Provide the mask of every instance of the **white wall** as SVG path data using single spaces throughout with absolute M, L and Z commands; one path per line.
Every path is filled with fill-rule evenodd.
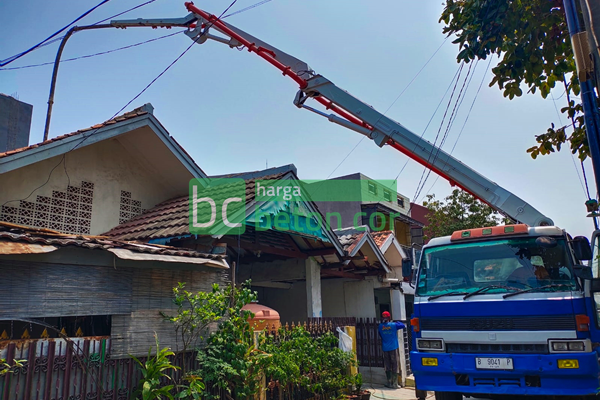
M 323 317 L 346 317 L 369 318 L 376 318 L 374 289 L 375 285 L 373 279 L 367 279 L 363 281 L 336 279 L 328 279 L 321 282 L 323 313 Z
M 121 190 L 130 192 L 133 200 L 141 201 L 141 209 L 149 209 L 161 202 L 176 196 L 186 195 L 188 187 L 175 188 L 157 177 L 149 169 L 142 166 L 139 157 L 135 157 L 121 145 L 118 139 L 112 139 L 74 150 L 66 155 L 66 166 L 68 177 L 62 164 L 55 168 L 47 184 L 43 185 L 52 169 L 61 161 L 62 155 L 0 175 L 0 205 L 10 200 L 26 198 L 38 186 L 44 186 L 34 192 L 26 201 L 35 203 L 38 196 L 52 197 L 53 191 L 66 193 L 68 184 L 74 187 L 80 187 L 83 181 L 94 183 L 90 234 L 99 234 L 107 231 L 119 224 L 120 214 Z M 7 213 L 0 210 L 0 220 L 7 220 Z M 7 206 L 20 207 L 19 201 L 7 203 Z M 41 226 L 36 223 L 32 224 L 25 223 L 24 225 Z

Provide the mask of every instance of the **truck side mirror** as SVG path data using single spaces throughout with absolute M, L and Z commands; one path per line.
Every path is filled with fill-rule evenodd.
M 573 268 L 574 275 L 579 278 L 586 280 L 591 280 L 595 279 L 593 277 L 592 270 L 590 266 L 580 265 L 574 265 Z M 600 279 L 599 281 L 599 292 L 600 290 Z
M 592 260 L 592 252 L 589 240 L 584 236 L 576 236 L 571 242 L 572 247 L 576 257 L 579 260 Z

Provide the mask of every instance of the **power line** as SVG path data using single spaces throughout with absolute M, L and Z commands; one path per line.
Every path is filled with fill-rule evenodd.
M 83 18 L 101 6 L 105 4 L 111 0 L 104 0 L 80 16 L 67 25 L 62 28 L 54 33 L 44 40 L 24 51 L 7 59 L 0 61 L 0 67 L 2 67 L 9 64 L 27 54 L 39 47 L 44 43 L 58 35 Z
M 150 0 L 146 2 L 119 13 L 107 18 L 94 23 L 91 26 L 97 25 L 101 23 L 132 11 L 154 2 L 155 0 Z M 46 46 L 50 45 L 61 40 L 66 36 L 64 35 L 50 40 L 47 39 L 39 44 L 30 49 L 30 52 Z M 9 63 L 1 64 L 1 63 L 8 60 L 14 61 L 13 58 L 16 60 L 18 54 L 1 61 L 0 62 L 0 66 L 6 65 Z M 0 70 L 9 70 L 7 68 Z M 76 22 L 75 21 L 69 25 L 69 26 Z
M 79 60 L 107 54 L 131 48 L 156 41 L 173 36 L 179 34 L 183 33 L 185 31 L 179 31 L 166 35 L 144 41 L 110 50 L 76 57 L 71 58 L 60 61 L 62 62 L 66 62 Z M 0 71 L 16 70 L 30 68 L 39 67 L 49 65 L 53 65 L 54 61 L 48 62 L 37 64 L 28 65 L 17 67 L 0 68 Z
M 478 88 L 470 107 L 464 122 L 451 150 L 449 155 L 452 155 L 461 136 L 468 121 L 479 94 L 488 72 L 491 65 L 492 58 L 491 56 Z M 428 195 L 431 191 L 439 179 L 439 174 L 432 185 L 427 192 L 424 197 Z M 414 200 L 417 202 L 417 199 Z M 422 197 L 421 200 L 422 202 Z
M 444 94 L 438 103 L 438 104 L 422 133 L 417 144 L 413 150 L 414 153 L 418 145 L 422 141 L 423 137 L 438 111 L 445 98 L 453 84 L 460 70 L 460 67 L 456 72 L 446 90 Z M 405 163 L 393 181 L 397 181 L 397 180 L 409 162 L 410 158 L 407 158 Z
M 178 61 L 190 50 L 200 37 L 202 37 L 214 23 L 213 21 L 203 32 L 198 39 L 194 40 L 190 46 L 189 46 L 155 78 L 134 97 L 110 118 L 109 121 L 113 119 L 117 116 L 134 101 L 138 98 Z M 26 197 L 22 199 L 8 200 L 3 205 L 16 201 L 26 200 L 34 194 L 38 190 L 45 186 L 49 182 L 54 171 L 60 165 L 66 162 L 66 155 L 76 149 L 88 139 L 96 133 L 101 127 L 99 127 L 83 137 L 81 139 L 76 145 L 63 154 L 59 162 L 51 169 L 47 179 L 44 183 L 36 188 Z M 220 20 L 223 14 L 225 14 L 238 0 L 234 0 L 217 19 L 215 22 Z
M 445 121 L 445 119 L 452 103 L 456 89 L 460 80 L 460 76 L 464 67 L 464 62 L 461 62 L 459 69 L 458 75 L 455 82 L 447 105 L 444 114 L 433 143 L 433 146 L 435 146 L 439 137 L 440 133 Z M 421 185 L 426 171 L 428 167 L 424 166 L 415 194 L 412 198 L 416 200 L 421 190 Z M 428 157 L 426 164 L 431 165 L 430 160 L 431 162 L 432 152 Z
M 262 5 L 271 1 L 273 0 L 264 0 L 244 8 L 226 15 L 221 19 L 225 19 L 234 15 L 236 15 L 244 12 Z

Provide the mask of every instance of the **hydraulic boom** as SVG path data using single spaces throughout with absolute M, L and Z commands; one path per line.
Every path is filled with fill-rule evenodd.
M 218 17 L 198 8 L 188 1 L 185 6 L 191 14 L 186 17 L 177 19 L 112 21 L 113 26 L 126 25 L 130 27 L 134 21 L 140 26 L 188 26 L 186 34 L 200 45 L 209 39 L 226 44 L 233 48 L 245 48 L 261 57 L 297 83 L 300 88 L 293 101 L 297 107 L 306 109 L 325 117 L 330 121 L 365 135 L 381 147 L 387 144 L 413 159 L 490 206 L 495 210 L 517 222 L 524 223 L 530 226 L 551 226 L 554 222 L 526 202 L 467 166 L 438 147 L 423 139 L 400 124 L 340 88 L 324 77 L 316 73 L 304 62 L 260 40 L 237 28 L 223 22 Z M 309 99 L 313 99 L 333 113 L 329 114 L 305 104 Z M 225 37 L 210 34 L 210 28 L 219 32 Z

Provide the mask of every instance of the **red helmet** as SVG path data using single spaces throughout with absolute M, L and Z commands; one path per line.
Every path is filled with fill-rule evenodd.
M 391 318 L 391 314 L 387 311 L 384 311 L 382 314 L 382 318 L 386 319 L 385 318 L 391 319 L 389 318 Z

